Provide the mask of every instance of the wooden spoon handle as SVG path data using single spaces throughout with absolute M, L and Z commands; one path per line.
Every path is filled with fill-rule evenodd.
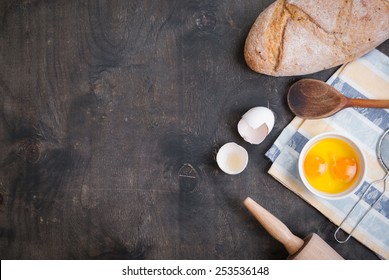
M 253 215 L 269 233 L 271 235 L 277 240 L 283 244 L 290 255 L 294 254 L 303 246 L 304 242 L 302 239 L 294 235 L 282 222 L 261 206 L 249 197 L 244 200 L 244 204 L 247 208 Z
M 347 107 L 351 107 L 370 108 L 389 108 L 389 100 L 385 100 L 369 99 L 348 99 L 347 106 Z

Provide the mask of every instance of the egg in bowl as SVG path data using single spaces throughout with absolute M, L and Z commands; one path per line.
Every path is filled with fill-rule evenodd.
M 363 182 L 366 171 L 365 157 L 361 149 L 350 139 L 343 135 L 334 133 L 324 133 L 310 139 L 300 153 L 298 169 L 302 180 L 305 186 L 313 193 L 321 197 L 331 199 L 342 198 L 354 192 Z

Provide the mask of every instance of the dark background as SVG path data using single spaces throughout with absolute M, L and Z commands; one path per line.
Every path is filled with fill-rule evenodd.
M 272 1 L 248 0 L 213 1 L 149 0 L 130 1 L 0 0 L 0 259 L 286 259 L 287 253 L 283 246 L 269 235 L 244 208 L 242 201 L 249 195 L 282 220 L 296 235 L 303 237 L 312 232 L 317 233 L 347 259 L 377 259 L 376 255 L 353 239 L 342 245 L 335 242 L 332 235 L 336 228 L 327 218 L 267 174 L 270 164 L 264 154 L 293 117 L 286 104 L 285 98 L 288 87 L 302 77 L 271 77 L 255 73 L 246 66 L 243 56 L 244 41 L 254 20 Z M 238 135 L 236 127 L 241 115 L 254 106 L 268 106 L 276 115 L 275 127 L 266 140 L 258 146 L 248 144 Z M 247 169 L 239 175 L 232 176 L 221 173 L 215 161 L 215 154 L 220 146 L 232 140 L 248 149 L 250 158 Z M 335 72 L 335 68 L 305 76 L 325 80 Z M 377 48 L 389 55 L 389 41 Z

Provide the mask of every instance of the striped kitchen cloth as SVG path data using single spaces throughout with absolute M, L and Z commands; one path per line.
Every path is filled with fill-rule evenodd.
M 381 109 L 347 108 L 331 117 L 318 120 L 304 120 L 298 117 L 294 118 L 290 124 L 284 129 L 271 148 L 267 151 L 266 155 L 273 163 L 268 173 L 288 188 L 306 201 L 337 225 L 341 223 L 344 218 L 372 181 L 383 178 L 385 172 L 377 160 L 376 148 L 378 140 L 385 130 L 389 129 L 389 110 Z M 356 142 L 364 151 L 367 162 L 367 173 L 366 180 L 358 191 L 349 197 L 338 200 L 328 200 L 320 198 L 310 193 L 304 186 L 298 174 L 298 159 L 301 149 L 308 140 L 317 134 L 330 131 L 342 133 Z M 389 99 L 389 57 L 377 50 L 374 50 L 358 59 L 339 68 L 327 82 L 348 97 L 357 98 L 382 99 Z M 369 248 L 382 258 L 389 259 L 389 189 L 362 221 L 353 233 L 353 237 Z M 370 204 L 383 192 L 383 183 L 377 185 L 373 185 L 349 217 L 342 227 L 345 231 L 349 232 Z

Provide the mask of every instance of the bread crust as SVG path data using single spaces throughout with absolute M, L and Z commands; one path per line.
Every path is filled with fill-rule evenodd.
M 348 62 L 368 52 L 389 38 L 389 0 L 278 0 L 265 9 L 257 18 L 247 36 L 244 50 L 244 54 L 247 65 L 256 72 L 274 76 L 286 76 L 303 75 L 320 71 Z

